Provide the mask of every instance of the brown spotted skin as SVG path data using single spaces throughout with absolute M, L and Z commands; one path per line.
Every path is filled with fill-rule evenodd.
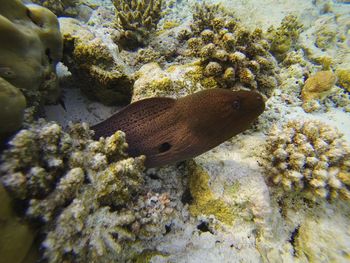
M 150 98 L 133 103 L 106 120 L 92 127 L 95 132 L 95 139 L 112 135 L 117 129 L 126 132 L 126 139 L 129 145 L 128 152 L 131 157 L 142 155 L 146 155 L 146 168 L 171 164 L 197 156 L 209 150 L 250 127 L 251 123 L 265 110 L 265 102 L 259 93 L 252 91 L 233 91 L 222 89 L 211 89 L 198 92 L 176 100 L 169 98 Z

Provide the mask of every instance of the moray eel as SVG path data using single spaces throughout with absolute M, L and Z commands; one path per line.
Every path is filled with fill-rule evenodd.
M 211 89 L 195 93 L 176 100 L 171 98 L 150 98 L 138 101 L 129 105 L 114 115 L 91 128 L 95 131 L 94 139 L 110 136 L 118 130 L 124 130 L 128 144 L 128 154 L 133 157 L 145 154 L 146 158 L 145 164 L 147 168 L 171 164 L 197 156 L 209 150 L 250 127 L 251 123 L 265 110 L 265 104 L 263 98 L 258 92 L 244 90 L 234 91 L 222 89 Z

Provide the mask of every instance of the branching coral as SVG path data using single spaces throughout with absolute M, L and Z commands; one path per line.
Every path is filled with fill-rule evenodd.
M 277 29 L 272 26 L 268 29 L 267 33 L 267 37 L 271 44 L 271 52 L 275 55 L 278 60 L 283 60 L 288 52 L 295 46 L 300 34 L 302 30 L 302 26 L 295 15 L 288 15 L 282 20 L 281 25 Z
M 161 17 L 162 4 L 162 0 L 130 0 L 132 1 L 124 0 L 113 0 L 113 3 L 116 9 L 117 20 L 116 25 L 117 28 L 121 29 L 121 34 L 117 40 L 118 44 L 126 49 L 134 49 L 140 46 L 144 46 L 147 42 L 149 34 L 157 27 L 157 24 Z
M 246 29 L 231 16 L 219 11 L 219 6 L 208 6 L 204 4 L 196 7 L 196 12 L 193 16 L 194 21 L 192 27 L 192 37 L 187 41 L 188 49 L 188 55 L 200 58 L 204 73 L 207 78 L 214 79 L 220 87 L 229 87 L 242 85 L 254 89 L 258 89 L 268 96 L 277 85 L 278 79 L 276 72 L 276 64 L 272 56 L 269 52 L 269 44 L 263 37 L 261 29 L 257 29 L 251 32 Z
M 61 18 L 60 21 L 62 34 L 64 39 L 64 54 L 63 61 L 68 67 L 76 81 L 76 85 L 87 95 L 92 99 L 96 99 L 105 104 L 110 105 L 114 105 L 118 103 L 128 103 L 130 100 L 133 82 L 132 78 L 126 73 L 127 70 L 121 61 L 117 61 L 113 55 L 113 51 L 111 51 L 106 43 L 100 38 L 95 35 L 88 27 L 84 26 L 77 20 L 70 18 Z
M 14 131 L 20 124 L 26 101 L 28 106 L 38 105 L 47 102 L 54 102 L 58 97 L 60 93 L 55 72 L 55 66 L 60 59 L 62 54 L 62 41 L 56 16 L 46 8 L 34 5 L 23 5 L 20 1 L 6 0 L 1 2 L 0 11 L 0 55 L 1 59 L 0 66 L 0 92 L 5 110 L 0 117 L 0 133 Z M 7 119 L 14 118 L 6 128 Z M 23 101 L 23 94 L 27 100 Z
M 43 231 L 46 237 L 42 245 L 44 249 L 44 257 L 51 262 L 73 261 L 84 262 L 100 262 L 123 261 L 132 256 L 136 246 L 132 246 L 133 242 L 153 237 L 165 233 L 165 225 L 169 222 L 172 211 L 168 195 L 142 191 L 143 180 L 142 176 L 144 157 L 128 158 L 124 152 L 127 146 L 124 133 L 119 131 L 110 137 L 96 141 L 91 140 L 91 132 L 86 124 L 71 125 L 67 134 L 58 124 L 39 121 L 27 129 L 21 131 L 9 142 L 10 148 L 3 153 L 0 169 L 2 175 L 1 179 L 4 185 L 15 198 L 29 202 L 26 217 L 42 220 L 45 224 Z M 142 249 L 142 244 L 138 243 L 137 249 Z
M 280 129 L 275 125 L 270 132 L 267 143 L 267 150 L 266 154 L 267 162 L 265 168 L 272 182 L 277 185 L 281 185 L 286 192 L 291 193 L 299 193 L 311 200 L 324 199 L 340 199 L 350 200 L 350 149 L 342 136 L 335 128 L 318 121 L 290 121 Z

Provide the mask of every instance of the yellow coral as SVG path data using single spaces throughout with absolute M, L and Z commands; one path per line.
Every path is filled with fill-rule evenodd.
M 350 185 L 350 164 L 348 160 L 350 156 L 350 148 L 346 143 L 341 133 L 334 128 L 318 121 L 290 121 L 280 129 L 275 126 L 270 131 L 267 147 L 267 157 L 266 170 L 274 184 L 281 185 L 286 192 L 300 193 L 305 197 L 312 200 L 328 198 L 335 199 L 339 198 L 347 200 L 350 200 L 350 191 L 348 190 Z
M 339 69 L 335 72 L 338 78 L 338 84 L 344 88 L 349 92 L 350 92 L 350 68 L 346 69 Z
M 205 215 L 213 215 L 219 220 L 225 223 L 230 225 L 233 223 L 234 217 L 232 210 L 226 203 L 219 199 L 215 197 L 209 187 L 209 175 L 199 166 L 194 163 L 190 163 L 190 170 L 189 185 L 191 194 L 193 198 L 193 201 L 189 208 L 192 215 L 196 216 L 204 214 Z
M 324 99 L 327 96 L 331 93 L 332 93 L 332 89 L 335 84 L 336 80 L 336 75 L 331 71 L 320 71 L 315 74 L 307 79 L 303 88 L 302 91 L 301 95 L 304 102 L 317 99 L 320 100 Z

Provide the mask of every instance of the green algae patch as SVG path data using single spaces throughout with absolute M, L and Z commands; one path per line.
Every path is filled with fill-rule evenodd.
M 170 29 L 174 28 L 180 25 L 178 22 L 174 21 L 166 21 L 163 26 L 163 29 L 167 30 Z
M 190 164 L 189 186 L 190 190 L 193 200 L 189 207 L 190 213 L 194 216 L 198 216 L 202 214 L 207 215 L 213 215 L 219 220 L 226 224 L 231 225 L 235 218 L 232 212 L 234 210 L 224 202 L 218 198 L 215 197 L 209 186 L 209 180 L 210 178 L 208 174 L 203 168 L 193 163 Z
M 155 256 L 167 257 L 167 255 L 161 252 L 157 251 L 150 250 L 146 250 L 136 256 L 133 260 L 134 263 L 147 263 L 151 262 L 151 259 Z

